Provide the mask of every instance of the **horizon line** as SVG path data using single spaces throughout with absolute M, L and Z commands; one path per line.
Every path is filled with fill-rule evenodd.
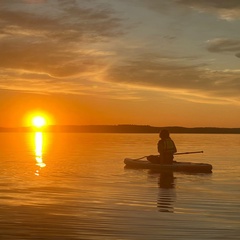
M 172 133 L 219 133 L 240 134 L 240 127 L 200 127 L 194 127 L 172 126 L 165 126 L 159 127 L 148 125 L 123 124 L 109 125 L 95 125 L 89 124 L 91 125 L 48 125 L 41 127 L 28 126 L 14 127 L 0 127 L 0 132 L 66 132 L 99 133 L 159 133 L 163 128 L 168 129 Z

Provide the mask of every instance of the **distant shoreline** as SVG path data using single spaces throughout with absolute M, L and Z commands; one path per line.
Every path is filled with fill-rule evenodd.
M 187 133 L 192 134 L 190 133 L 209 134 L 240 134 L 240 128 L 229 128 L 207 127 L 197 127 L 191 128 L 175 126 L 156 127 L 147 125 L 137 125 L 122 124 L 118 125 L 55 125 L 49 126 L 39 129 L 31 127 L 27 127 L 9 128 L 0 127 L 0 132 L 33 132 L 37 131 L 48 132 L 67 132 L 72 133 L 70 132 L 83 133 L 159 133 L 162 128 L 168 129 L 172 133 Z

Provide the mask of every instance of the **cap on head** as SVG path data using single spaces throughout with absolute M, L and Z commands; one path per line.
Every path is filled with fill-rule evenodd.
M 163 131 L 162 129 L 159 135 L 161 139 L 165 139 L 169 137 L 169 131 L 167 129 L 163 129 Z

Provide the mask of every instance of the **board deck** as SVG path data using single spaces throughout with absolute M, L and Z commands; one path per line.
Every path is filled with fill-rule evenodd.
M 190 172 L 194 172 L 211 173 L 212 171 L 212 166 L 211 164 L 203 163 L 182 162 L 175 162 L 172 164 L 165 165 L 163 164 L 154 164 L 146 160 L 138 160 L 129 158 L 125 158 L 124 161 L 126 167 L 135 168 L 149 169 L 171 171 L 177 171 Z

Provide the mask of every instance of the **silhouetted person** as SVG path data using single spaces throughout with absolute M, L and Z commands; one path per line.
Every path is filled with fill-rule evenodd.
M 170 137 L 168 130 L 164 129 L 160 132 L 159 137 L 161 138 L 158 142 L 157 148 L 160 155 L 158 156 L 148 156 L 147 158 L 150 162 L 154 163 L 165 164 L 172 164 L 173 162 L 173 154 L 177 152 L 177 150 L 174 142 Z

